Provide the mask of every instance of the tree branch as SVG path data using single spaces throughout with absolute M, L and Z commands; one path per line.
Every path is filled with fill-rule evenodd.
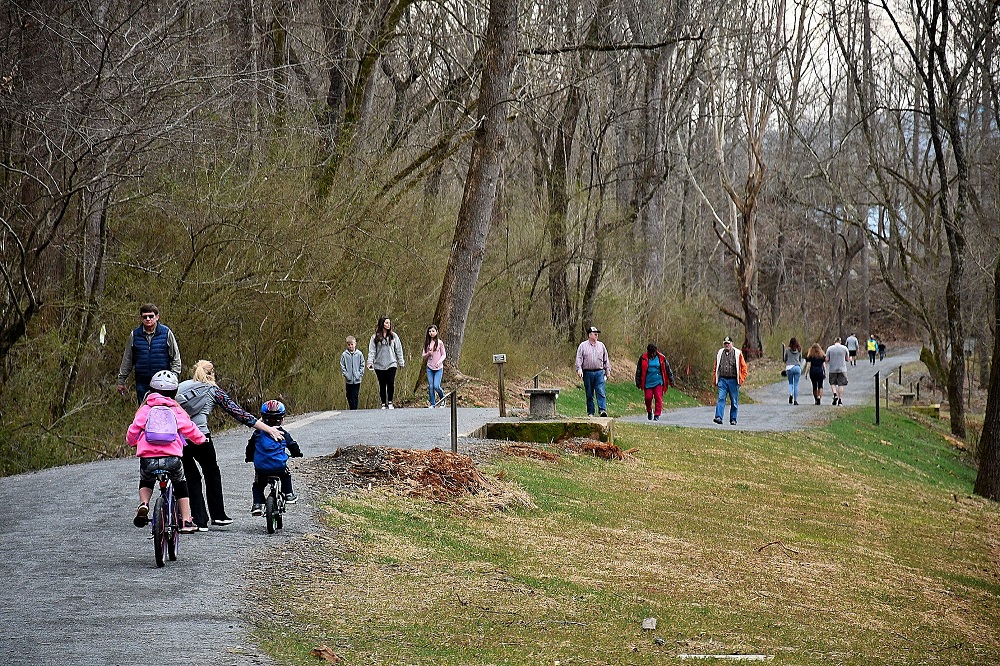
M 518 55 L 556 55 L 583 51 L 588 52 L 609 52 L 634 50 L 643 51 L 657 50 L 683 42 L 692 41 L 701 41 L 703 32 L 696 35 L 678 37 L 650 44 L 638 42 L 629 42 L 617 44 L 605 44 L 585 42 L 584 43 L 555 47 L 537 47 L 527 50 L 520 51 Z

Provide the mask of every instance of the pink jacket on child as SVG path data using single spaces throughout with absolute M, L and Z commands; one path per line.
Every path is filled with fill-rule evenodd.
M 193 422 L 188 415 L 175 400 L 157 393 L 150 393 L 147 397 L 145 403 L 139 407 L 133 422 L 129 428 L 125 439 L 129 445 L 137 448 L 137 457 L 146 458 L 173 456 L 182 457 L 185 438 L 194 444 L 200 444 L 206 442 L 206 437 Z M 178 435 L 173 442 L 165 443 L 151 443 L 146 440 L 145 428 L 150 408 L 159 405 L 166 405 L 174 412 L 177 423 Z
M 438 339 L 437 349 L 433 351 L 429 345 L 422 353 L 423 358 L 427 359 L 427 368 L 433 370 L 438 370 L 442 368 L 446 355 L 445 347 L 443 342 Z

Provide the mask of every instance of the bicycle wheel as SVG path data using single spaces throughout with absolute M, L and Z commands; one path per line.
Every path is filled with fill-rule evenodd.
M 283 529 L 284 500 L 279 498 L 276 503 L 275 520 L 277 529 Z
M 164 551 L 167 539 L 167 531 L 166 527 L 168 519 L 164 497 L 158 497 L 154 506 L 153 517 L 153 528 L 152 526 L 155 559 L 157 567 L 164 567 Z
M 265 513 L 267 533 L 272 535 L 275 531 L 277 522 L 277 508 L 275 498 L 273 494 L 269 494 L 265 501 Z
M 172 512 L 171 521 L 168 529 L 167 544 L 167 553 L 170 561 L 175 561 L 177 558 L 177 553 L 180 534 L 181 520 L 179 507 L 175 498 L 172 503 Z

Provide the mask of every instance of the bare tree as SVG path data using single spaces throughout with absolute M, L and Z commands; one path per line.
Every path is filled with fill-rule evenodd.
M 12 2 L 4 8 L 5 29 L 0 40 L 1 61 L 7 64 L 8 85 L 0 95 L 2 194 L 0 198 L 0 267 L 4 280 L 0 329 L 0 357 L 6 356 L 46 304 L 57 305 L 76 334 L 64 363 L 65 379 L 54 411 L 65 411 L 75 384 L 85 342 L 93 333 L 93 315 L 104 289 L 110 214 L 121 199 L 130 197 L 128 187 L 158 161 L 154 153 L 198 110 L 212 105 L 217 91 L 186 74 L 189 43 L 213 32 L 214 24 L 189 22 L 187 2 L 126 3 L 106 0 L 84 6 L 52 2 Z M 64 283 L 73 284 L 72 298 L 65 298 Z
M 451 250 L 434 318 L 448 338 L 450 352 L 447 360 L 453 371 L 459 368 L 466 323 L 482 265 L 490 224 L 493 217 L 501 174 L 501 165 L 507 141 L 508 110 L 511 105 L 511 82 L 516 59 L 516 46 L 518 38 L 518 0 L 490 0 L 488 21 L 483 47 L 484 54 L 478 108 L 479 124 L 474 137 L 468 174 Z
M 742 14 L 734 12 L 729 16 L 736 34 L 719 41 L 712 51 L 706 73 L 709 78 L 707 111 L 711 117 L 710 132 L 715 161 L 714 177 L 718 179 L 726 198 L 725 203 L 715 203 L 702 185 L 696 184 L 703 199 L 713 210 L 712 221 L 716 236 L 732 259 L 742 314 L 720 304 L 720 310 L 743 325 L 745 336 L 743 347 L 749 358 L 762 355 L 758 231 L 759 198 L 764 184 L 766 169 L 765 140 L 775 107 L 774 99 L 777 83 L 776 66 L 784 50 L 783 31 L 786 5 L 781 0 L 777 4 L 761 3 L 745 5 Z M 744 160 L 744 167 L 731 166 L 731 160 Z M 693 171 L 688 168 L 689 178 L 695 177 Z
M 997 258 L 994 273 L 993 319 L 992 326 L 993 332 L 991 368 L 989 383 L 989 391 L 982 433 L 980 439 L 980 454 L 979 469 L 974 488 L 975 494 L 1000 502 L 1000 257 Z

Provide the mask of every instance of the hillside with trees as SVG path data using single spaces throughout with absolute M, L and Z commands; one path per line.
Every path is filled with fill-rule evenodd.
M 999 346 L 1000 46 L 997 3 L 988 1 L 756 2 L 448 0 L 96 0 L 87 3 L 11 0 L 0 9 L 0 257 L 4 285 L 0 315 L 0 473 L 122 453 L 121 434 L 131 409 L 114 391 L 114 377 L 140 302 L 155 301 L 180 342 L 185 370 L 198 358 L 211 358 L 247 406 L 280 394 L 297 413 L 343 405 L 337 361 L 347 334 L 366 342 L 379 314 L 391 313 L 413 357 L 427 324 L 437 321 L 449 346 L 448 375 L 485 375 L 492 351 L 507 351 L 512 370 L 527 376 L 568 359 L 585 326 L 598 322 L 617 353 L 630 358 L 654 338 L 691 383 L 705 382 L 716 340 L 731 332 L 749 356 L 776 355 L 789 336 L 822 341 L 851 332 L 922 340 L 924 362 L 947 398 L 952 433 L 966 437 L 965 387 L 970 380 L 989 387 L 980 494 L 1000 495 L 1000 411 Z

